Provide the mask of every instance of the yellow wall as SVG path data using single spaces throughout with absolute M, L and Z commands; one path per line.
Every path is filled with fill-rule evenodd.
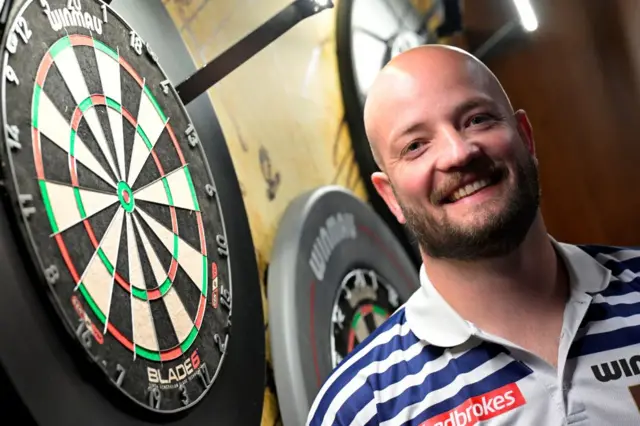
M 335 39 L 335 8 L 304 20 L 215 86 L 209 93 L 226 139 L 242 189 L 262 278 L 270 258 L 272 244 L 281 216 L 291 200 L 304 191 L 324 184 L 338 184 L 349 188 L 362 198 L 366 197 L 359 171 L 354 161 L 347 127 L 345 123 L 338 75 Z M 204 65 L 289 4 L 291 0 L 163 0 L 198 66 Z M 262 425 L 277 425 L 279 417 L 274 389 L 266 388 Z M 274 197 L 270 200 L 265 175 L 272 181 L 279 175 Z M 268 311 L 262 282 L 265 322 Z M 261 163 L 261 150 L 263 159 L 268 156 L 270 164 Z M 271 357 L 267 346 L 267 361 Z

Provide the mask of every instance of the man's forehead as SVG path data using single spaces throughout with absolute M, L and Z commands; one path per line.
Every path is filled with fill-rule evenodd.
M 452 61 L 431 61 L 427 60 L 405 67 L 393 64 L 381 71 L 379 78 L 374 86 L 376 90 L 371 91 L 377 95 L 378 100 L 385 101 L 406 101 L 417 97 L 434 96 L 434 101 L 445 92 L 454 88 L 485 92 L 490 92 L 492 80 L 491 76 L 475 63 L 467 59 L 459 59 Z
M 457 68 L 443 69 L 433 72 L 424 68 L 421 73 L 413 73 L 400 68 L 387 68 L 380 77 L 374 90 L 370 94 L 365 115 L 365 123 L 368 119 L 372 124 L 391 124 L 401 119 L 400 114 L 409 114 L 410 109 L 414 113 L 450 111 L 473 99 L 485 98 L 489 100 L 495 97 L 489 80 L 483 75 L 470 67 L 459 67 Z

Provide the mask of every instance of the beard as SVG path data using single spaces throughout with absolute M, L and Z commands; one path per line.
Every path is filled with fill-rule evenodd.
M 474 224 L 463 226 L 452 222 L 446 215 L 440 219 L 408 204 L 402 204 L 395 194 L 405 217 L 407 227 L 415 237 L 424 253 L 434 258 L 470 261 L 504 256 L 514 251 L 524 240 L 537 214 L 540 201 L 540 188 L 537 168 L 531 155 L 527 155 L 516 165 L 513 185 L 506 198 L 488 201 L 474 213 Z M 492 203 L 498 203 L 506 205 L 497 215 L 494 210 L 485 208 Z M 503 171 L 503 184 L 508 177 L 506 171 Z

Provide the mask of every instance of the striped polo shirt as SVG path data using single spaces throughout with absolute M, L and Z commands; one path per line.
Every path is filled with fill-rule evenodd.
M 420 272 L 421 288 L 383 324 L 344 359 L 325 382 L 312 405 L 307 422 L 311 426 L 348 425 L 419 425 L 430 426 L 509 425 L 553 426 L 558 425 L 640 425 L 640 251 L 608 246 L 580 246 L 558 243 L 552 239 L 570 274 L 571 292 L 565 311 L 559 349 L 557 369 L 531 353 L 508 341 L 485 332 L 459 316 L 442 298 L 429 281 L 423 267 Z

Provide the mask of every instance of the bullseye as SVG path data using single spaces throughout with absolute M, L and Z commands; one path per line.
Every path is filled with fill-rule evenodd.
M 119 181 L 117 191 L 119 200 L 121 205 L 125 210 L 126 212 L 130 213 L 134 210 L 135 206 L 135 202 L 134 200 L 133 193 L 129 185 L 123 181 Z

